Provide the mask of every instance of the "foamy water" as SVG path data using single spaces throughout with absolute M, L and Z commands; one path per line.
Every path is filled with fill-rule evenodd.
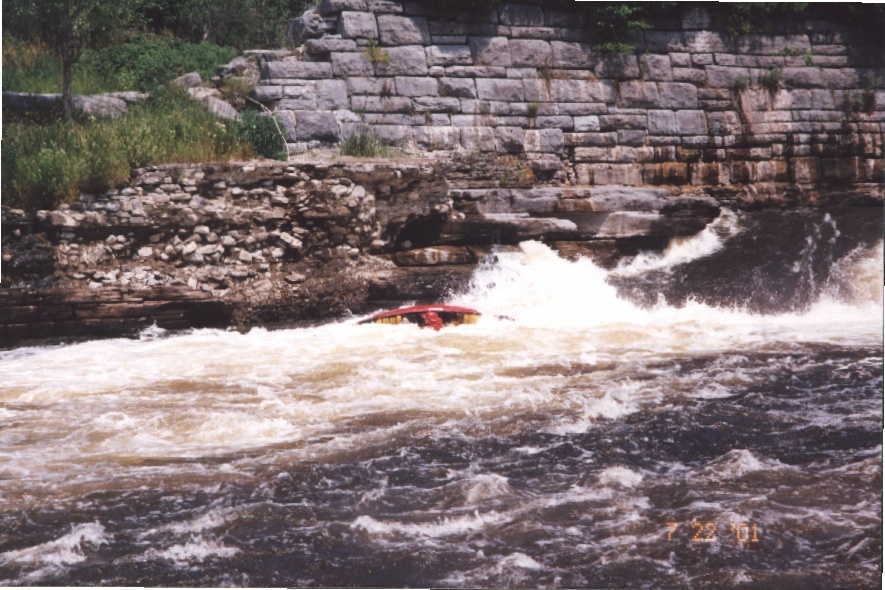
M 727 400 L 802 371 L 855 371 L 870 360 L 830 361 L 816 353 L 882 347 L 882 244 L 853 252 L 839 263 L 823 296 L 804 312 L 765 315 L 695 303 L 641 307 L 621 297 L 606 280 L 611 274 L 586 260 L 567 262 L 541 243 L 527 242 L 477 271 L 470 291 L 452 298 L 450 303 L 475 307 L 485 314 L 479 323 L 433 331 L 406 326 L 356 325 L 358 318 L 307 329 L 234 331 L 204 330 L 170 336 L 153 329 L 138 339 L 115 339 L 52 347 L 21 348 L 0 353 L 0 481 L 0 505 L 11 511 L 72 502 L 92 492 L 161 489 L 173 492 L 246 484 L 269 490 L 291 479 L 285 470 L 299 465 L 348 463 L 386 448 L 394 456 L 414 444 L 433 446 L 437 440 L 515 440 L 502 463 L 536 460 L 574 437 L 689 405 Z M 449 540 L 519 529 L 520 519 L 541 518 L 557 530 L 546 542 L 590 549 L 615 560 L 630 547 L 651 546 L 667 527 L 642 516 L 652 505 L 644 488 L 661 477 L 661 469 L 614 462 L 547 494 L 523 489 L 519 472 L 488 472 L 479 464 L 440 467 L 440 498 L 408 515 L 372 510 L 402 489 L 394 473 L 367 490 L 354 488 L 358 510 L 339 519 L 351 534 L 378 544 L 436 550 Z M 188 514 L 186 519 L 148 526 L 135 537 L 135 562 L 185 568 L 232 558 L 247 550 L 217 533 L 261 510 L 251 503 L 243 510 L 219 507 Z M 435 578 L 438 583 L 581 585 L 568 566 L 516 543 L 507 550 L 479 543 L 462 565 Z M 106 543 L 104 524 L 84 524 L 52 540 L 0 553 L 5 564 L 23 568 L 18 581 L 42 580 L 52 568 L 79 563 L 85 549 Z M 699 467 L 666 459 L 669 478 L 699 478 L 711 486 L 775 472 L 786 477 L 795 470 L 780 460 L 741 447 L 723 452 Z M 719 250 L 741 228 L 726 214 L 695 238 L 675 242 L 661 254 L 639 256 L 610 272 L 622 275 L 670 268 Z M 702 499 L 691 510 L 744 518 L 733 505 Z M 834 425 L 831 410 L 809 410 L 809 424 Z M 569 451 L 568 460 L 598 462 L 598 450 Z M 587 520 L 576 512 L 570 522 L 559 507 L 570 504 L 597 515 Z M 858 425 L 866 422 L 865 410 L 858 410 Z

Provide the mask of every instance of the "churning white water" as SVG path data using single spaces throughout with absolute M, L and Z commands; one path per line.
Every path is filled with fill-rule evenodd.
M 517 415 L 541 411 L 556 418 L 549 427 L 556 431 L 585 428 L 597 418 L 614 418 L 691 390 L 697 396 L 699 383 L 673 372 L 651 380 L 631 378 L 631 369 L 655 358 L 675 358 L 737 350 L 759 351 L 788 349 L 802 343 L 875 344 L 881 336 L 881 243 L 872 250 L 854 252 L 833 275 L 842 299 L 827 294 L 806 312 L 764 315 L 691 303 L 679 308 L 662 304 L 643 309 L 624 299 L 606 282 L 607 272 L 586 259 L 568 262 L 541 243 L 525 242 L 518 252 L 497 254 L 497 261 L 479 269 L 470 290 L 450 302 L 475 307 L 485 314 L 480 323 L 436 332 L 405 326 L 358 325 L 349 320 L 313 328 L 272 331 L 257 328 L 246 334 L 213 329 L 160 338 L 154 330 L 138 340 L 107 340 L 52 347 L 22 348 L 0 354 L 0 415 L 7 425 L 0 432 L 0 502 L 20 503 L 80 488 L 126 486 L 144 478 L 240 477 L 260 464 L 324 458 L 344 450 L 376 444 L 392 437 L 427 432 L 445 423 L 453 430 L 506 430 Z M 612 272 L 624 273 L 679 264 L 719 249 L 722 238 L 737 232 L 735 218 L 725 216 L 695 238 L 677 243 L 658 256 L 644 255 Z M 595 367 L 577 379 L 569 375 L 573 366 Z M 708 393 L 715 396 L 718 385 L 711 382 Z
M 0 582 L 41 583 L 341 586 L 367 585 L 592 586 L 603 582 L 634 587 L 657 578 L 665 585 L 694 586 L 715 570 L 717 583 L 779 584 L 764 571 L 820 579 L 847 558 L 854 564 L 848 586 L 871 579 L 878 567 L 868 531 L 881 529 L 877 500 L 868 483 L 879 476 L 878 421 L 882 323 L 882 244 L 858 248 L 837 262 L 817 300 L 800 312 L 759 314 L 740 305 L 717 307 L 690 300 L 677 308 L 652 292 L 645 307 L 623 298 L 608 280 L 655 272 L 674 277 L 677 266 L 715 254 L 743 230 L 728 211 L 693 239 L 675 240 L 660 254 L 642 254 L 607 272 L 586 259 L 570 262 L 536 241 L 496 255 L 476 271 L 470 290 L 449 300 L 482 311 L 480 323 L 430 331 L 407 325 L 357 325 L 358 317 L 311 328 L 249 331 L 198 330 L 173 336 L 153 327 L 139 337 L 0 351 L 0 518 Z M 717 534 L 715 544 L 693 545 L 693 521 Z

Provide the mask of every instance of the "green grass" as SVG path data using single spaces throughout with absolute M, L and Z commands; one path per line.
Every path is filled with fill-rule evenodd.
M 73 93 L 84 94 L 126 90 L 148 90 L 153 96 L 144 104 L 130 105 L 126 115 L 116 120 L 82 118 L 65 124 L 59 112 L 27 117 L 4 112 L 2 155 L 2 187 L 4 204 L 31 210 L 51 208 L 76 198 L 79 192 L 99 192 L 126 182 L 133 168 L 159 163 L 214 161 L 260 156 L 279 157 L 286 149 L 271 118 L 247 112 L 239 123 L 218 120 L 184 92 L 161 86 L 170 79 L 190 71 L 199 71 L 205 79 L 213 73 L 216 66 L 235 57 L 236 50 L 203 43 L 189 43 L 166 37 L 136 37 L 122 44 L 86 51 L 74 67 Z M 3 90 L 59 94 L 62 83 L 61 61 L 42 44 L 21 41 L 7 35 L 3 39 Z M 245 87 L 225 88 L 231 95 L 247 92 Z
M 132 168 L 167 162 L 189 162 L 212 161 L 254 157 L 255 152 L 242 123 L 219 121 L 183 92 L 171 90 L 158 91 L 147 103 L 131 106 L 127 115 L 116 120 L 104 120 L 39 123 L 28 121 L 11 121 L 6 117 L 2 150 L 2 187 L 4 204 L 29 210 L 50 208 L 75 199 L 79 192 L 98 192 L 125 183 L 129 178 Z
M 271 116 L 254 111 L 247 111 L 242 114 L 242 120 L 235 127 L 236 134 L 250 144 L 257 155 L 275 159 L 286 159 L 286 146 L 280 130 Z
M 393 152 L 392 147 L 383 142 L 369 127 L 361 127 L 343 140 L 340 144 L 340 154 L 345 156 L 366 157 L 390 157 Z

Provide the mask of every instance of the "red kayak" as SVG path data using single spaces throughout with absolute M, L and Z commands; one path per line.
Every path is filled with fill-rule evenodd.
M 379 313 L 367 319 L 360 321 L 359 324 L 373 323 L 380 324 L 395 324 L 410 323 L 439 330 L 444 326 L 476 323 L 481 314 L 476 310 L 464 307 L 444 305 L 422 305 L 396 309 Z

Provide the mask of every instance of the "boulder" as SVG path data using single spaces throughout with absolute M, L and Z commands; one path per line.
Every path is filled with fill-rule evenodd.
M 364 11 L 368 9 L 368 6 L 366 0 L 322 0 L 319 4 L 319 12 L 325 15 L 329 15 L 343 11 Z
M 128 104 L 133 104 L 145 101 L 151 96 L 149 94 L 135 91 L 121 91 L 117 92 L 104 93 L 104 96 L 121 99 Z
M 469 248 L 461 246 L 433 246 L 394 253 L 394 260 L 398 266 L 428 266 L 473 264 L 477 263 L 477 257 Z
M 391 269 L 374 273 L 368 281 L 368 300 L 373 301 L 398 303 L 410 300 L 436 300 L 448 293 L 464 289 L 469 283 L 473 273 L 473 267 L 466 265 L 442 265 L 430 267 L 408 267 Z
M 589 199 L 592 203 L 592 210 L 596 212 L 627 211 L 658 211 L 666 205 L 666 198 L 669 194 L 668 189 L 639 188 L 622 186 L 605 186 L 591 188 L 591 195 Z
M 626 238 L 647 236 L 663 234 L 668 236 L 667 226 L 664 216 L 655 212 L 625 211 L 615 211 L 608 215 L 597 230 L 596 237 L 611 238 Z
M 476 65 L 490 65 L 502 67 L 508 67 L 512 64 L 509 43 L 507 37 L 470 37 L 470 43 L 471 49 L 474 55 Z
M 427 60 L 424 48 L 415 44 L 414 46 L 409 46 L 391 47 L 383 50 L 385 55 L 386 59 L 375 63 L 376 74 L 383 76 L 399 75 L 408 76 L 422 76 L 427 74 Z
M 441 230 L 440 241 L 449 244 L 514 244 L 527 239 L 539 239 L 553 237 L 573 237 L 577 232 L 577 226 L 575 222 L 567 219 L 553 218 L 531 217 L 527 214 L 511 213 L 489 213 L 474 217 L 469 217 L 463 220 L 448 221 Z
M 301 45 L 308 39 L 320 38 L 325 32 L 326 24 L 324 19 L 315 9 L 309 9 L 303 13 L 300 17 L 290 20 L 288 24 L 287 35 L 287 39 L 290 45 L 295 46 Z
M 319 39 L 310 39 L 305 44 L 305 49 L 306 53 L 312 56 L 322 57 L 334 52 L 353 51 L 357 51 L 358 47 L 356 42 L 352 39 L 343 39 L 338 36 L 327 35 Z
M 190 72 L 175 78 L 168 83 L 172 86 L 182 88 L 193 88 L 203 85 L 203 80 L 198 72 Z
M 518 67 L 523 66 L 546 67 L 552 63 L 552 57 L 551 46 L 547 41 L 534 39 L 512 39 L 509 43 L 512 65 Z
M 111 96 L 103 95 L 89 95 L 85 96 L 73 96 L 74 109 L 79 112 L 84 114 L 101 118 L 117 118 L 123 115 L 127 112 L 127 106 L 126 101 Z
M 192 88 L 188 90 L 190 95 L 207 109 L 210 113 L 219 118 L 230 120 L 238 120 L 240 116 L 237 110 L 227 102 L 217 97 L 217 92 L 212 89 Z
M 437 65 L 441 66 L 462 65 L 468 65 L 472 64 L 472 54 L 469 46 L 465 45 L 431 45 L 426 48 L 428 64 L 432 66 Z
M 188 88 L 187 93 L 194 99 L 200 101 L 206 100 L 210 97 L 220 98 L 220 92 L 216 89 L 212 88 L 200 87 L 193 88 Z
M 76 95 L 72 97 L 74 111 L 81 114 L 101 118 L 117 118 L 127 112 L 127 100 L 117 96 L 113 94 L 81 95 Z M 10 92 L 3 92 L 3 108 L 19 112 L 47 113 L 55 111 L 61 112 L 63 108 L 62 94 L 41 94 Z M 134 100 L 144 99 L 136 93 L 129 97 Z

